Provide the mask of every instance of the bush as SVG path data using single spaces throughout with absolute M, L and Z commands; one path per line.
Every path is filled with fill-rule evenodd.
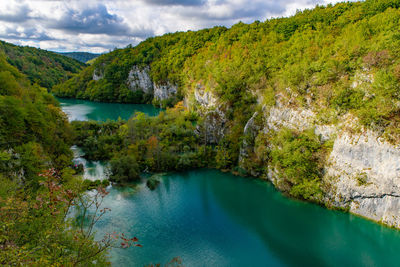
M 117 158 L 115 158 L 110 161 L 111 169 L 111 173 L 109 179 L 114 182 L 121 183 L 136 181 L 140 180 L 140 173 L 139 166 L 137 162 L 135 157 L 130 155 L 125 155 Z
M 271 165 L 277 169 L 282 180 L 283 184 L 288 184 L 290 188 L 287 192 L 296 197 L 310 200 L 315 198 L 320 199 L 319 195 L 323 192 L 320 188 L 320 183 L 322 175 L 321 161 L 323 160 L 321 157 L 323 147 L 312 129 L 310 130 L 298 133 L 285 128 L 274 134 L 270 140 L 272 147 L 270 154 Z

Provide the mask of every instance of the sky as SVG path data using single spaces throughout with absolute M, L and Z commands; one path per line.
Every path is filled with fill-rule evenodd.
M 99 53 L 107 52 L 115 48 L 125 47 L 129 44 L 135 45 L 149 37 L 170 32 L 194 30 L 216 26 L 230 26 L 240 21 L 250 23 L 256 20 L 263 21 L 269 18 L 294 15 L 296 11 L 311 8 L 318 4 L 322 5 L 339 2 L 339 0 L 95 0 L 0 0 L 0 39 L 18 45 L 26 45 L 59 52 L 76 51 Z

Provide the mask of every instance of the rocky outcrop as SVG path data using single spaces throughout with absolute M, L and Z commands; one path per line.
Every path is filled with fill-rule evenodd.
M 177 86 L 167 82 L 166 84 L 162 84 L 164 85 L 154 83 L 154 98 L 159 101 L 165 100 L 172 97 L 177 94 L 178 88 Z
M 203 119 L 203 124 L 196 127 L 197 134 L 203 137 L 205 143 L 210 144 L 217 144 L 225 134 L 226 128 L 227 119 L 223 107 L 219 102 L 216 96 L 213 95 L 212 92 L 206 90 L 201 84 L 197 84 L 194 90 L 193 94 L 194 98 L 191 103 L 187 103 L 188 106 L 195 106 Z
M 353 213 L 392 226 L 400 228 L 400 146 L 395 146 L 386 141 L 375 132 L 363 129 L 357 119 L 350 114 L 342 115 L 336 124 L 323 124 L 318 121 L 318 110 L 295 107 L 288 101 L 281 100 L 278 95 L 276 105 L 269 108 L 263 108 L 261 112 L 255 112 L 246 124 L 243 130 L 243 139 L 240 150 L 239 159 L 239 166 L 253 176 L 259 176 L 259 169 L 253 168 L 251 162 L 256 152 L 254 140 L 260 134 L 266 134 L 271 131 L 278 131 L 283 128 L 287 128 L 298 131 L 313 129 L 322 142 L 330 141 L 334 144 L 326 159 L 322 181 L 325 194 L 324 201 L 329 206 L 347 209 Z M 194 106 L 204 121 L 201 127 L 197 127 L 196 131 L 206 138 L 206 143 L 217 144 L 226 131 L 227 120 L 225 115 L 223 103 L 216 97 L 211 90 L 207 90 L 199 83 L 186 99 L 188 106 Z M 286 190 L 278 171 L 271 166 L 265 166 L 267 170 L 266 178 L 276 185 L 280 190 Z M 353 87 L 363 88 L 373 81 L 373 76 L 361 74 L 356 77 Z M 260 121 L 259 116 L 263 116 Z
M 288 107 L 277 101 L 276 105 L 268 110 L 264 115 L 266 118 L 266 123 L 264 129 L 264 133 L 272 130 L 276 131 L 282 128 L 287 128 L 299 131 L 303 131 L 307 129 L 314 128 L 315 134 L 320 137 L 323 142 L 329 140 L 336 132 L 336 127 L 333 125 L 322 125 L 314 122 L 316 116 L 315 112 L 309 109 L 296 109 Z
M 254 152 L 254 141 L 258 133 L 262 128 L 262 125 L 259 125 L 256 120 L 257 116 L 259 116 L 259 112 L 256 111 L 248 121 L 245 126 L 243 132 L 245 138 L 243 140 L 240 148 L 239 157 L 239 167 L 243 169 L 247 169 L 246 166 L 246 161 L 249 160 L 249 154 L 253 152 Z M 253 172 L 255 171 L 250 170 L 251 175 L 255 176 L 259 176 L 259 173 Z
M 153 82 L 150 76 L 150 66 L 141 67 L 134 65 L 130 71 L 127 79 L 126 83 L 129 89 L 133 91 L 142 91 L 146 94 L 153 95 L 157 101 L 162 101 L 170 98 L 176 95 L 178 91 L 178 86 L 167 82 L 163 84 L 158 84 Z M 104 78 L 104 65 L 102 65 L 95 69 L 93 73 L 92 80 L 98 81 Z
M 331 139 L 335 143 L 326 163 L 324 181 L 327 195 L 325 200 L 328 205 L 347 209 L 353 213 L 388 225 L 400 228 L 400 147 L 390 144 L 373 131 L 360 129 L 359 123 L 350 116 L 344 116 L 337 125 L 318 125 L 315 121 L 315 111 L 290 108 L 279 103 L 265 114 L 266 122 L 263 131 L 278 130 L 283 127 L 302 131 L 307 129 L 314 128 L 316 134 L 324 141 Z M 270 168 L 268 178 L 276 185 L 279 174 Z M 358 127 L 358 131 L 353 130 Z
M 400 227 L 400 148 L 392 145 L 382 139 L 375 133 L 371 131 L 367 131 L 363 133 L 352 135 L 345 132 L 336 138 L 334 144 L 327 167 L 327 179 L 329 179 L 333 189 L 329 197 L 334 206 L 349 208 L 350 212 L 393 226 Z
M 95 81 L 97 81 L 104 78 L 104 70 L 97 68 L 96 68 L 93 73 L 92 79 Z
M 212 107 L 216 107 L 217 103 L 217 98 L 209 91 L 207 91 L 199 85 L 198 84 L 196 88 L 194 91 L 194 97 L 197 102 L 200 106 L 208 108 Z
M 133 66 L 129 73 L 127 81 L 128 86 L 130 90 L 135 91 L 142 91 L 147 94 L 153 94 L 153 83 L 150 77 L 149 73 L 150 69 L 148 66 L 143 68 L 139 68 L 138 66 Z

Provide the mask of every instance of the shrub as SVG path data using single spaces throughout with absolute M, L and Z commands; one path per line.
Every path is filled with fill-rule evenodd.
M 139 166 L 137 162 L 135 157 L 131 155 L 124 155 L 117 158 L 115 158 L 110 161 L 111 169 L 111 173 L 109 179 L 114 182 L 123 183 L 135 181 L 138 181 L 140 178 L 140 173 Z

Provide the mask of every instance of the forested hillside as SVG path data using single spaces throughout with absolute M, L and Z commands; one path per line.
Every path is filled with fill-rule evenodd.
M 98 58 L 93 64 L 64 84 L 55 87 L 53 91 L 56 95 L 89 99 L 99 101 L 126 102 L 142 102 L 146 99 L 137 96 L 137 92 L 128 88 L 127 83 L 128 75 L 133 66 L 145 67 L 150 65 L 150 75 L 153 82 L 159 84 L 178 84 L 178 94 L 180 98 L 200 82 L 209 90 L 214 92 L 228 102 L 235 102 L 234 106 L 241 106 L 252 99 L 255 91 L 263 95 L 267 103 L 273 103 L 272 97 L 279 92 L 283 94 L 297 94 L 296 104 L 304 105 L 308 96 L 318 100 L 318 104 L 323 107 L 344 110 L 355 109 L 367 125 L 373 122 L 382 123 L 389 118 L 394 110 L 382 106 L 383 102 L 392 101 L 397 89 L 393 87 L 399 77 L 398 56 L 399 38 L 396 29 L 398 25 L 399 1 L 381 0 L 370 0 L 365 2 L 343 3 L 302 11 L 289 18 L 281 18 L 247 24 L 239 23 L 228 29 L 219 27 L 195 32 L 181 32 L 148 39 L 137 46 L 119 49 Z M 366 92 L 358 88 L 344 91 L 357 77 L 361 77 L 367 73 L 376 72 L 375 85 L 380 84 L 384 87 L 391 87 L 389 91 Z M 92 80 L 96 69 L 101 78 Z M 365 101 L 372 93 L 374 97 Z
M 65 115 L 58 106 L 58 102 L 48 93 L 46 89 L 30 82 L 25 75 L 8 63 L 4 54 L 0 53 L 0 265 L 5 266 L 55 266 L 62 265 L 73 266 L 91 264 L 95 261 L 100 265 L 106 265 L 106 260 L 104 256 L 108 247 L 113 244 L 111 237 L 106 238 L 101 242 L 95 242 L 91 233 L 91 225 L 95 217 L 91 216 L 84 216 L 85 228 L 78 226 L 75 220 L 66 218 L 74 205 L 84 207 L 90 203 L 90 198 L 85 197 L 83 193 L 86 188 L 71 166 L 72 154 L 70 149 L 72 138 L 72 131 Z M 106 195 L 105 191 L 100 190 L 96 198 L 101 199 Z
M 400 99 L 400 36 L 397 30 L 400 25 L 400 2 L 392 0 L 370 0 L 363 2 L 340 3 L 302 11 L 289 18 L 278 18 L 250 24 L 239 23 L 228 29 L 219 27 L 195 32 L 176 33 L 148 39 L 137 46 L 113 51 L 98 58 L 95 63 L 65 83 L 52 89 L 56 95 L 115 102 L 141 102 L 147 98 L 136 97 L 145 87 L 136 86 L 134 90 L 128 88 L 130 73 L 142 77 L 148 72 L 154 87 L 161 91 L 177 85 L 178 90 L 171 105 L 183 99 L 187 114 L 144 120 L 139 116 L 117 131 L 97 133 L 90 131 L 94 136 L 82 136 L 90 139 L 85 143 L 93 155 L 102 155 L 108 158 L 126 158 L 126 167 L 138 160 L 139 167 L 159 171 L 201 166 L 202 159 L 207 158 L 212 166 L 270 179 L 279 189 L 299 198 L 322 202 L 335 193 L 331 187 L 337 180 L 327 174 L 328 166 L 336 166 L 328 161 L 335 140 L 340 140 L 352 151 L 351 143 L 334 138 L 369 131 L 389 144 L 398 144 L 400 137 L 399 127 Z M 369 185 L 367 179 L 374 179 L 375 172 L 365 176 L 375 166 L 368 162 L 360 167 L 361 177 L 353 167 L 342 181 L 362 181 L 353 186 Z M 145 122 L 151 130 L 137 137 L 132 129 Z M 105 154 L 95 150 L 107 145 L 113 153 Z M 95 127 L 87 125 L 77 131 Z M 355 160 L 357 153 L 348 156 Z
M 67 80 L 75 73 L 77 73 L 82 70 L 84 64 L 73 59 L 48 51 L 31 47 L 27 47 L 17 46 L 0 40 L 0 52 L 4 54 L 8 63 L 15 67 L 20 71 L 25 74 L 30 81 L 48 89 L 52 88 L 55 85 Z
M 129 90 L 127 83 L 127 78 L 132 67 L 136 65 L 142 68 L 151 65 L 151 77 L 153 81 L 163 84 L 169 82 L 179 84 L 183 84 L 181 79 L 182 71 L 185 61 L 192 56 L 201 48 L 207 44 L 216 42 L 222 33 L 227 29 L 223 27 L 215 27 L 215 28 L 192 32 L 168 34 L 161 37 L 149 38 L 134 48 L 130 46 L 124 49 L 118 49 L 107 54 L 102 55 L 90 66 L 86 68 L 80 73 L 63 84 L 53 88 L 53 93 L 58 96 L 73 97 L 100 101 L 141 103 L 147 100 L 141 91 Z M 96 69 L 103 78 L 97 81 L 92 80 Z
M 87 63 L 87 62 L 96 58 L 102 54 L 96 54 L 85 52 L 65 52 L 63 53 L 58 53 L 60 54 L 70 58 L 72 58 L 79 61 L 83 63 Z

